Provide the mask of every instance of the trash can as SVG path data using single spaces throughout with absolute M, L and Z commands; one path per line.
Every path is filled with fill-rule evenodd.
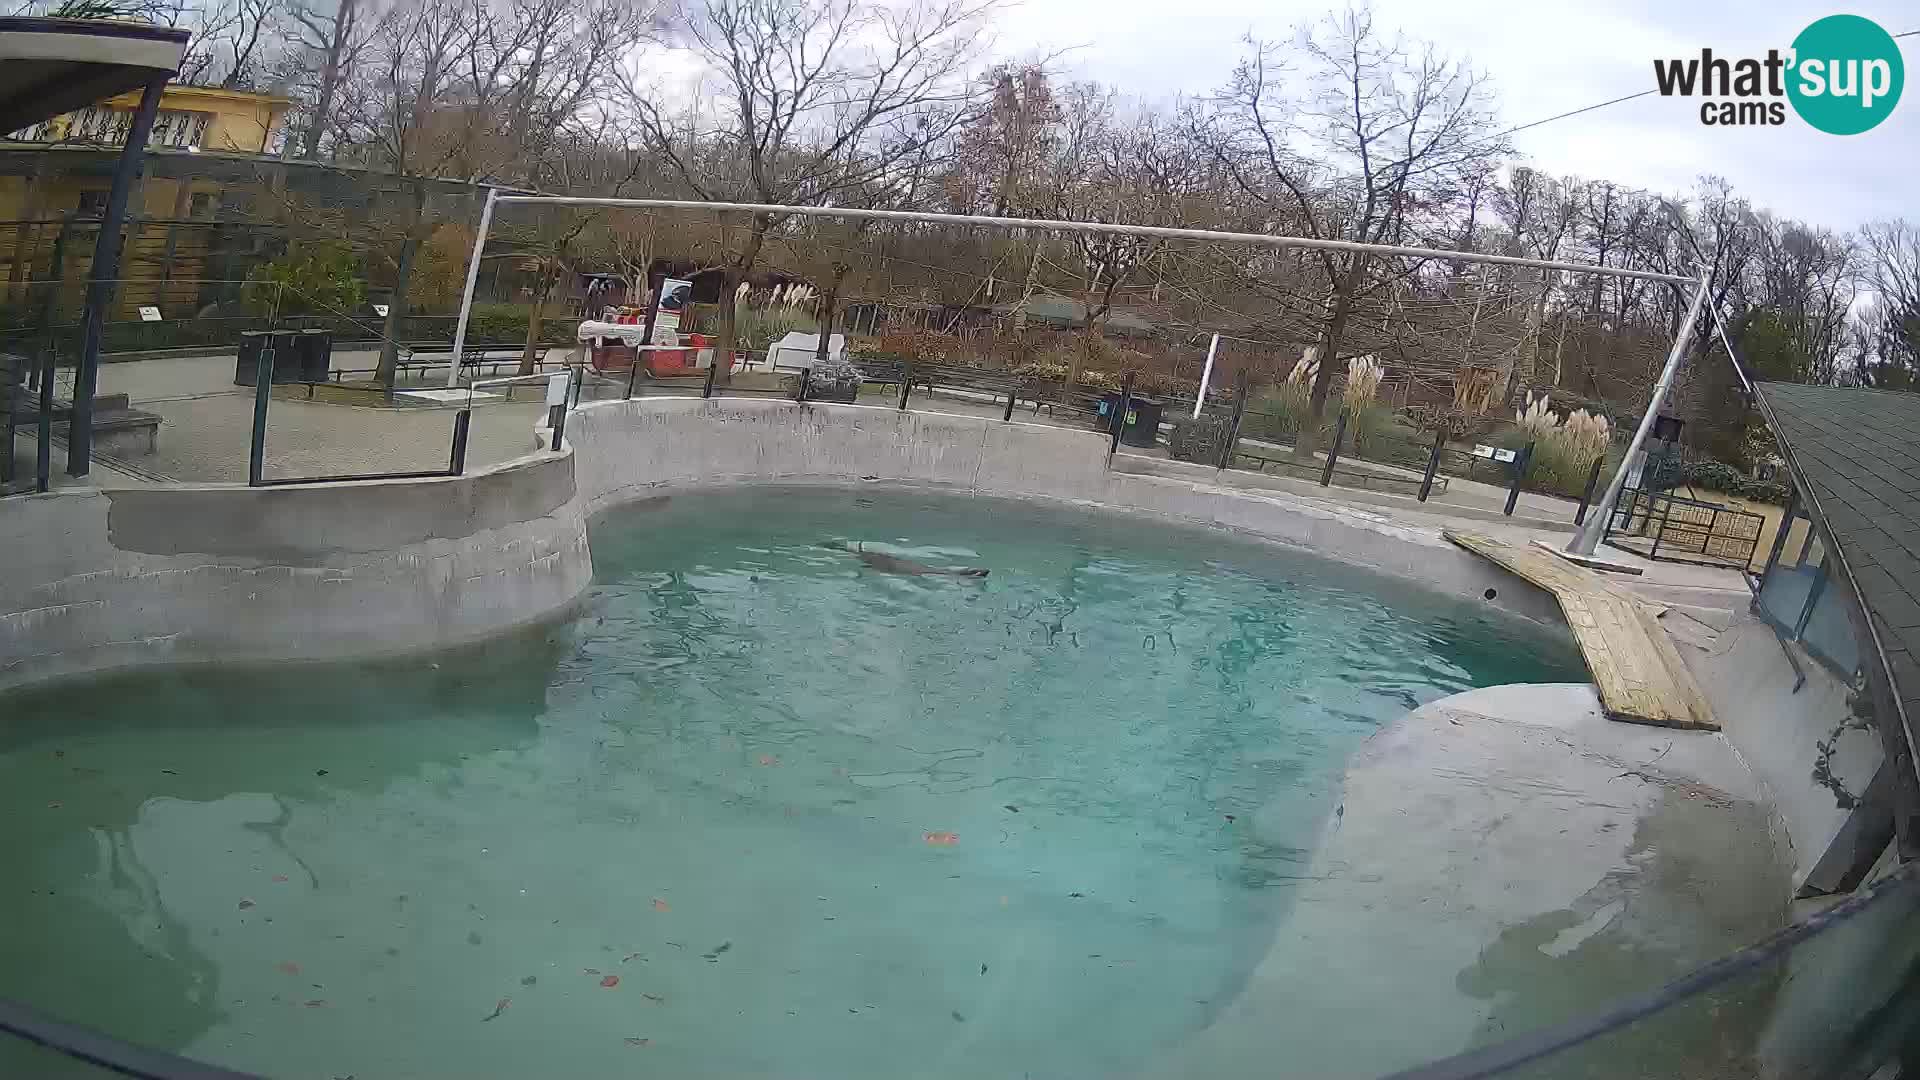
M 329 382 L 330 376 L 332 336 L 330 331 L 323 329 L 306 329 L 298 332 L 293 351 L 297 363 L 291 365 L 295 374 L 287 380 L 309 383 Z M 280 381 L 279 366 L 285 359 L 276 353 L 276 382 Z
M 1156 445 L 1164 404 L 1163 400 L 1137 396 L 1129 397 L 1129 409 L 1122 432 L 1121 441 L 1130 446 L 1148 448 Z
M 297 331 L 242 331 L 233 382 L 237 385 L 250 386 L 256 385 L 258 364 L 263 350 L 270 347 L 274 350 L 274 365 L 273 382 L 278 383 L 303 382 L 298 340 L 301 336 Z M 327 353 L 330 362 L 330 334 Z M 325 381 L 324 373 L 320 379 L 311 381 Z

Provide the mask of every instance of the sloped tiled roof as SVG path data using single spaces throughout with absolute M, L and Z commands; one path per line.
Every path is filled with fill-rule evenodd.
M 1823 523 L 1856 582 L 1885 654 L 1884 672 L 1911 747 L 1915 716 L 1920 718 L 1920 394 L 1879 390 L 1762 382 L 1758 387 L 1775 422 L 1775 435 L 1785 444 L 1810 513 Z M 1870 642 L 1860 642 L 1863 664 L 1877 664 Z

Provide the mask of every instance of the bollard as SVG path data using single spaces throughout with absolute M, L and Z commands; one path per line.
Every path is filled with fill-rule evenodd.
M 1513 464 L 1512 478 L 1508 495 L 1503 513 L 1506 517 L 1513 515 L 1522 486 L 1535 446 L 1534 442 L 1529 442 L 1520 452 Z
M 897 409 L 902 410 L 906 409 L 911 388 L 911 366 L 903 365 L 901 373 L 901 378 Z
M 1604 465 L 1605 457 L 1603 455 L 1595 460 L 1584 488 L 1574 521 L 1577 526 L 1583 525 Z
M 274 349 L 267 347 L 261 349 L 256 372 L 255 398 L 248 471 L 248 486 L 259 486 L 262 480 L 264 463 L 264 450 L 267 415 L 273 375 Z
M 1429 459 L 1418 495 L 1418 501 L 1424 502 L 1428 499 L 1446 443 L 1447 432 L 1444 427 L 1437 432 L 1435 442 Z
M 1330 486 L 1350 413 L 1348 409 L 1343 408 L 1337 418 L 1333 441 L 1327 452 L 1327 458 L 1319 485 L 1325 487 Z

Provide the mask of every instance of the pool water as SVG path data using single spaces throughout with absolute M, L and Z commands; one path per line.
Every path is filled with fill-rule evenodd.
M 1121 1074 L 1190 1037 L 1223 1009 L 1271 941 L 1330 812 L 1343 761 L 1379 725 L 1432 698 L 1498 682 L 1583 680 L 1572 645 L 1339 565 L 1209 532 L 985 500 L 819 489 L 680 496 L 625 508 L 595 525 L 596 585 L 575 619 L 469 650 L 384 664 L 135 675 L 7 698 L 0 747 L 0 994 L 153 1046 L 273 1076 L 1081 1077 Z M 986 577 L 883 573 L 835 543 L 940 567 L 986 567 Z

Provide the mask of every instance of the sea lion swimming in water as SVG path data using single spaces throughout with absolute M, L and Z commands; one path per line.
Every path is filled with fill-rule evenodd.
M 884 573 L 908 575 L 944 575 L 962 577 L 985 577 L 991 572 L 987 567 L 955 567 L 951 568 L 935 567 L 906 558 L 878 552 L 865 552 L 862 543 L 850 544 L 840 542 L 821 545 L 830 549 L 844 551 L 854 555 L 867 566 Z

